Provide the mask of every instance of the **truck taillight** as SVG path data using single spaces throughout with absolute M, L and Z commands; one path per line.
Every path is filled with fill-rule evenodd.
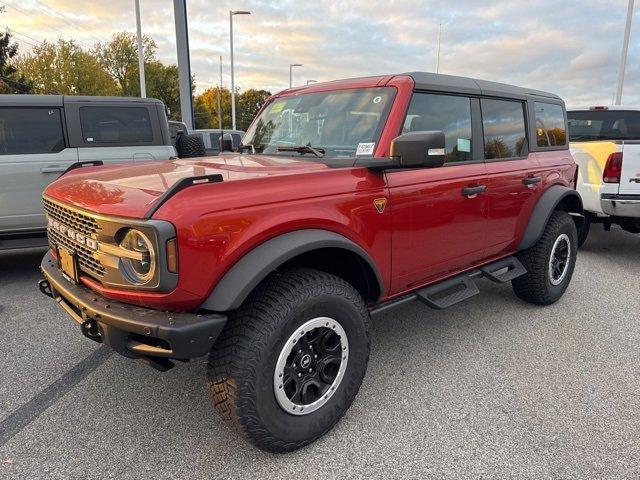
M 603 173 L 603 179 L 604 183 L 619 183 L 621 178 L 623 156 L 622 152 L 614 152 L 609 155 L 607 159 L 605 167 Z

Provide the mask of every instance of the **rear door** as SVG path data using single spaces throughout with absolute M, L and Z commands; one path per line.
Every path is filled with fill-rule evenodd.
M 466 189 L 473 187 L 483 189 L 487 183 L 486 167 L 477 150 L 478 130 L 473 120 L 479 115 L 478 99 L 464 96 L 429 93 L 414 93 L 404 124 L 403 132 L 438 130 L 444 131 L 446 146 L 446 165 L 439 168 L 421 168 L 401 170 L 388 170 L 387 177 L 389 188 L 392 225 L 392 246 L 393 268 L 392 293 L 400 293 L 471 267 L 482 259 L 486 245 L 486 230 L 487 196 L 482 192 L 465 195 Z
M 106 163 L 126 163 L 136 161 L 163 160 L 169 158 L 173 153 L 173 148 L 164 143 L 155 106 L 142 103 L 106 102 L 70 102 L 66 107 L 70 141 L 78 147 L 80 161 L 100 160 Z
M 62 121 L 62 113 L 60 107 L 21 107 L 13 106 L 0 108 L 0 232 L 43 229 L 45 225 L 41 194 L 48 184 L 55 180 L 72 164 L 78 160 L 77 149 L 67 148 Z
M 489 180 L 487 194 L 489 201 L 489 210 L 487 220 L 487 258 L 499 257 L 513 252 L 520 234 L 526 225 L 530 213 L 538 199 L 542 180 L 542 174 L 534 154 L 529 153 L 526 131 L 526 104 L 525 100 L 482 98 L 481 103 L 485 158 Z

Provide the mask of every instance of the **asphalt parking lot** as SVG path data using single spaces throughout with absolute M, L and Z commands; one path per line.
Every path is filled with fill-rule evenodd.
M 41 251 L 0 254 L 0 478 L 181 478 L 476 478 L 638 478 L 640 472 L 640 237 L 617 230 L 607 235 L 597 227 L 580 254 L 573 281 L 565 297 L 556 305 L 542 309 L 519 302 L 508 285 L 480 284 L 483 294 L 442 313 L 413 303 L 373 321 L 371 361 L 361 392 L 344 419 L 327 436 L 303 450 L 285 455 L 268 454 L 257 450 L 225 426 L 212 409 L 203 384 L 204 361 L 180 365 L 165 374 L 120 357 L 84 338 L 72 321 L 36 289 Z

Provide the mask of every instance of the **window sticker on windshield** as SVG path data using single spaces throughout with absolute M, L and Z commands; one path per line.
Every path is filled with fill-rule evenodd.
M 373 155 L 374 150 L 375 146 L 375 143 L 359 143 L 357 147 L 356 154 L 356 156 L 367 155 Z
M 272 104 L 269 113 L 276 114 L 282 112 L 286 103 L 285 101 L 280 101 Z
M 461 152 L 465 152 L 469 153 L 471 150 L 471 144 L 469 139 L 459 138 L 458 137 L 457 145 L 458 151 Z
M 382 100 L 382 96 L 381 96 L 377 95 L 379 96 L 374 97 L 373 102 L 375 104 L 379 104 Z

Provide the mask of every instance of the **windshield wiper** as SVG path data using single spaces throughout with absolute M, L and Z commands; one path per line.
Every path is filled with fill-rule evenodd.
M 315 155 L 315 156 L 320 158 L 324 156 L 325 152 L 325 149 L 318 147 L 313 147 L 309 145 L 303 145 L 301 146 L 278 146 L 276 151 L 283 152 L 289 151 L 296 152 L 301 154 L 310 153 Z

